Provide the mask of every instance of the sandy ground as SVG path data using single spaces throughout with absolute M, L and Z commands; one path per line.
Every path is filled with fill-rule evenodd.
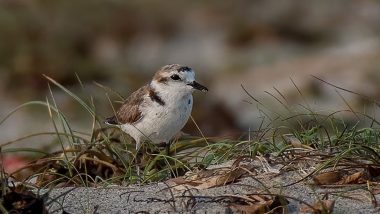
M 62 209 L 69 213 L 134 213 L 138 212 L 143 213 L 236 213 L 238 211 L 228 208 L 229 201 L 216 197 L 224 195 L 241 195 L 253 193 L 263 192 L 264 184 L 271 193 L 276 193 L 296 198 L 311 204 L 315 202 L 317 198 L 321 199 L 325 193 L 329 193 L 329 199 L 335 199 L 335 204 L 334 213 L 379 213 L 380 209 L 375 207 L 371 201 L 368 192 L 364 191 L 365 187 L 353 186 L 342 188 L 320 188 L 310 185 L 310 181 L 301 182 L 288 187 L 278 187 L 298 180 L 302 177 L 297 172 L 287 172 L 279 175 L 267 174 L 263 174 L 253 177 L 241 178 L 238 182 L 224 186 L 202 190 L 191 190 L 179 192 L 173 190 L 165 183 L 157 183 L 141 186 L 122 187 L 118 186 L 106 188 L 64 188 L 51 190 L 50 198 L 56 198 L 57 203 L 54 203 L 49 210 L 53 213 L 61 213 Z M 299 213 L 300 206 L 300 201 L 289 199 L 286 213 Z M 57 197 L 67 191 L 71 191 L 63 196 Z

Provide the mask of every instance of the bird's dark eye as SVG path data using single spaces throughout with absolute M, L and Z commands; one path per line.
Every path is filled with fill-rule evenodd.
M 182 79 L 178 76 L 180 75 L 174 74 L 171 76 L 171 79 L 175 80 L 179 80 Z

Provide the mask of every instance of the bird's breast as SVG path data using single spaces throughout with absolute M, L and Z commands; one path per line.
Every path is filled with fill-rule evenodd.
M 144 114 L 143 118 L 136 126 L 136 128 L 147 136 L 155 142 L 168 141 L 184 127 L 190 116 L 192 110 L 193 102 L 193 98 L 191 94 L 187 96 L 183 96 L 179 99 L 173 99 L 177 97 L 171 97 L 171 99 L 164 99 L 165 105 L 160 105 L 153 102 L 148 105 L 144 106 L 143 110 Z
M 191 113 L 192 109 L 193 100 L 192 96 L 188 96 L 176 101 L 166 102 L 166 105 L 160 107 L 155 113 L 156 118 L 156 122 L 155 126 L 159 128 L 161 132 L 165 135 L 174 135 L 181 130 L 186 123 Z
M 191 113 L 193 102 L 193 97 L 191 95 L 187 96 L 182 98 L 183 99 L 173 100 L 166 102 L 166 105 L 161 107 L 162 116 L 166 116 L 167 119 L 172 120 L 187 120 L 189 116 Z

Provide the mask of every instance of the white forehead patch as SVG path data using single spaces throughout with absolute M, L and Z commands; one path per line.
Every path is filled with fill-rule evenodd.
M 195 74 L 193 70 L 189 71 L 183 72 L 181 72 L 181 74 L 183 77 L 186 83 L 187 82 L 193 82 L 195 79 Z

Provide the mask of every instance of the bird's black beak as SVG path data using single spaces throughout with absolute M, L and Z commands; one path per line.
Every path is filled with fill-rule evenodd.
M 192 82 L 187 84 L 188 85 L 192 86 L 193 88 L 199 90 L 203 92 L 207 92 L 208 90 L 208 88 L 202 85 L 195 81 Z

